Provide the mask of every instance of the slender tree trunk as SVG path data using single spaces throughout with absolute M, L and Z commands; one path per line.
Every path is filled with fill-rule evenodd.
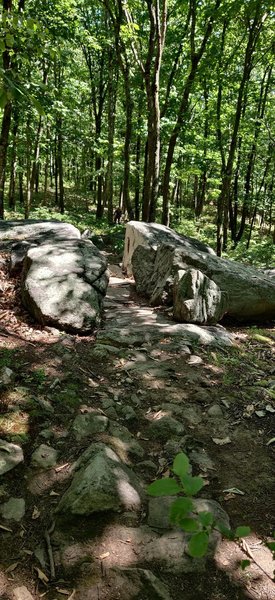
M 31 145 L 31 134 L 30 125 L 31 121 L 30 114 L 29 112 L 27 119 L 26 128 L 26 185 L 26 192 L 24 204 L 24 218 L 27 219 L 29 218 L 31 207 L 31 154 L 32 150 Z
M 19 113 L 17 107 L 14 110 L 13 122 L 12 133 L 12 147 L 11 151 L 10 172 L 10 178 L 9 187 L 8 202 L 9 208 L 14 211 L 16 206 L 15 197 L 15 188 L 16 168 L 16 164 L 17 142 L 17 135 L 19 123 Z
M 191 63 L 190 70 L 184 85 L 182 97 L 178 111 L 177 120 L 169 140 L 168 148 L 163 179 L 163 199 L 162 222 L 165 226 L 169 221 L 169 205 L 170 183 L 170 177 L 174 154 L 175 149 L 178 137 L 183 128 L 189 104 L 189 99 L 197 73 L 201 59 L 204 54 L 210 37 L 212 33 L 215 16 L 222 0 L 216 0 L 215 6 L 206 26 L 204 35 L 198 50 L 195 49 L 196 27 L 196 16 L 197 6 L 195 0 L 190 0 L 190 8 L 191 28 L 190 41 Z
M 117 87 L 118 83 L 118 73 L 117 64 L 114 58 L 112 49 L 109 50 L 109 66 L 108 89 L 108 147 L 107 166 L 105 188 L 105 203 L 107 207 L 108 223 L 113 224 L 113 215 L 114 211 L 113 204 L 113 171 L 114 149 L 115 118 L 116 110 Z
M 256 6 L 253 22 L 250 28 L 246 49 L 242 77 L 239 88 L 236 108 L 234 120 L 233 129 L 228 156 L 221 184 L 221 189 L 218 200 L 217 211 L 217 255 L 221 257 L 222 249 L 227 249 L 225 244 L 227 236 L 229 201 L 230 190 L 233 171 L 234 161 L 242 112 L 245 87 L 249 80 L 252 68 L 253 53 L 261 30 L 260 23 L 260 0 L 259 0 Z
M 64 214 L 64 193 L 63 170 L 63 146 L 62 123 L 62 118 L 60 115 L 57 120 L 57 161 L 58 183 L 58 187 L 59 195 L 58 193 L 59 205 L 60 214 Z

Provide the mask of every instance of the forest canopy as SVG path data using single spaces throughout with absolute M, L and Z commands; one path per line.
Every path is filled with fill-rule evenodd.
M 198 220 L 207 212 L 215 228 L 216 248 L 219 255 L 231 244 L 236 245 L 245 238 L 248 245 L 254 228 L 260 225 L 265 234 L 275 241 L 274 224 L 274 118 L 272 112 L 274 98 L 273 35 L 274 12 L 270 1 L 250 0 L 127 0 L 2 0 L 0 41 L 1 61 L 0 115 L 1 121 L 0 154 L 0 218 L 4 218 L 5 210 L 14 211 L 18 206 L 27 218 L 34 203 L 47 204 L 49 190 L 61 215 L 66 209 L 66 189 L 77 189 L 87 211 L 94 207 L 98 221 L 105 215 L 112 224 L 114 210 L 119 204 L 130 218 L 161 222 L 166 225 L 180 223 L 186 211 Z

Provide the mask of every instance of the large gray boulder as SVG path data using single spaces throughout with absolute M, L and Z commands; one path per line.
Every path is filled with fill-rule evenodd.
M 84 453 L 78 462 L 77 467 L 77 471 L 69 488 L 62 497 L 57 509 L 58 512 L 73 515 L 89 515 L 95 512 L 106 511 L 112 510 L 113 511 L 140 509 L 143 493 L 139 480 L 130 468 L 125 465 L 111 448 L 102 443 L 94 443 Z
M 132 275 L 132 257 L 135 250 L 138 246 L 142 246 L 151 250 L 150 255 L 151 258 L 150 265 L 144 265 L 144 268 L 150 270 L 157 248 L 163 244 L 168 244 L 172 247 L 181 247 L 188 251 L 193 249 L 204 252 L 208 254 L 215 254 L 214 250 L 207 245 L 195 239 L 177 233 L 168 227 L 159 224 L 134 221 L 130 221 L 126 226 L 123 261 L 123 271 L 130 276 Z
M 105 295 L 109 279 L 106 259 L 96 247 L 89 241 L 76 238 L 42 244 L 28 250 L 25 258 L 22 276 L 22 295 L 23 303 L 26 308 L 39 323 L 53 325 L 68 331 L 83 334 L 90 332 L 93 328 L 99 324 L 102 310 L 103 299 Z
M 213 254 L 202 251 L 193 246 L 188 248 L 181 245 L 176 246 L 171 244 L 163 243 L 156 249 L 141 245 L 135 248 L 131 260 L 137 291 L 147 296 L 151 305 L 158 305 L 164 303 L 174 306 L 174 318 L 179 321 L 186 321 L 199 324 L 211 324 L 220 320 L 225 314 L 239 321 L 259 321 L 275 319 L 275 282 L 273 278 L 254 268 L 232 261 L 220 258 Z

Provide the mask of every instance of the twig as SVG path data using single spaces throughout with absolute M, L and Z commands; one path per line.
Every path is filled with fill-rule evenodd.
M 91 376 L 99 380 L 100 378 L 100 376 L 96 375 L 93 371 L 89 370 L 89 371 L 85 370 L 81 367 L 78 367 L 80 371 L 81 370 L 85 375 Z
M 55 565 L 53 555 L 52 547 L 50 537 L 50 535 L 53 531 L 55 527 L 55 523 L 54 520 L 49 530 L 45 530 L 45 538 L 47 546 L 48 555 L 49 555 L 50 568 L 51 580 L 55 580 L 56 574 L 55 569 Z
M 76 592 L 76 589 L 74 589 L 72 593 L 68 598 L 68 600 L 73 600 L 74 597 Z

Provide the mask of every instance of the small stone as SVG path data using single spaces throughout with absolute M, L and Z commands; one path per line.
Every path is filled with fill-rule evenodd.
M 4 473 L 9 471 L 24 460 L 23 452 L 21 447 L 12 443 L 7 442 L 0 438 L 0 475 L 4 474 Z
M 132 394 L 130 398 L 131 402 L 135 407 L 139 407 L 141 406 L 141 402 L 137 395 L 136 394 Z
M 148 474 L 152 476 L 153 475 L 158 471 L 158 467 L 153 461 L 149 460 L 144 460 L 146 461 L 139 462 L 136 466 L 137 469 L 142 472 L 148 472 Z
M 152 421 L 149 427 L 148 433 L 150 437 L 154 439 L 158 439 L 163 441 L 168 440 L 171 435 L 182 435 L 184 432 L 184 426 L 180 422 L 173 418 L 168 416 L 161 417 L 163 418 Z
M 0 371 L 0 380 L 3 385 L 10 385 L 13 381 L 15 377 L 13 370 L 5 366 Z
M 106 398 L 101 401 L 102 407 L 104 410 L 111 407 L 115 407 L 115 403 L 113 399 L 110 398 Z
M 53 436 L 54 435 L 52 430 L 50 429 L 44 429 L 40 431 L 39 435 L 46 440 L 48 440 L 52 438 Z
M 116 408 L 111 407 L 104 410 L 105 414 L 109 419 L 114 420 L 116 421 L 119 418 L 117 413 L 115 409 Z
M 137 416 L 134 410 L 131 406 L 127 405 L 125 406 L 123 406 L 120 411 L 122 415 L 125 419 L 127 421 L 132 421 L 137 419 Z
M 199 407 L 195 406 L 184 406 L 182 412 L 182 416 L 187 420 L 189 424 L 194 425 L 198 425 L 202 420 L 202 415 L 201 410 Z
M 24 517 L 25 511 L 25 500 L 22 498 L 14 498 L 12 497 L 5 503 L 0 506 L 0 511 L 4 519 L 17 521 L 18 523 Z
M 188 360 L 187 363 L 188 364 L 191 366 L 197 366 L 202 364 L 203 363 L 203 359 L 200 357 L 196 355 L 191 355 Z
M 33 597 L 25 586 L 20 586 L 22 587 L 18 587 L 13 590 L 13 596 L 14 600 L 34 600 L 34 597 Z
M 221 407 L 217 404 L 213 404 L 208 410 L 207 412 L 209 416 L 210 417 L 215 418 L 219 418 L 223 417 L 223 411 Z
M 148 526 L 159 529 L 177 529 L 170 521 L 170 509 L 176 498 L 173 496 L 167 496 L 163 497 L 149 498 L 148 513 Z M 216 501 L 198 498 L 193 498 L 192 500 L 194 508 L 193 512 L 196 514 L 200 512 L 212 512 L 216 520 L 229 528 L 229 518 L 227 514 Z
M 50 468 L 56 465 L 57 459 L 57 451 L 53 448 L 45 444 L 41 444 L 33 453 L 31 459 L 32 466 L 39 467 L 45 469 Z
M 109 419 L 100 413 L 94 411 L 87 413 L 78 415 L 75 419 L 73 423 L 72 429 L 74 434 L 77 441 L 80 441 L 85 438 L 93 435 L 97 433 L 101 433 L 107 430 Z
M 118 439 L 119 443 L 123 448 L 126 452 L 135 457 L 143 458 L 144 454 L 144 449 L 126 427 L 119 425 L 116 423 L 111 423 L 109 427 L 109 434 L 113 437 Z
M 214 464 L 212 460 L 208 455 L 205 450 L 201 449 L 203 450 L 193 450 L 191 451 L 189 456 L 191 461 L 192 462 L 199 466 L 200 469 L 205 472 L 209 470 L 215 470 L 215 468 Z
M 174 440 L 172 439 L 167 441 L 164 447 L 164 451 L 166 456 L 171 459 L 175 457 L 177 453 L 184 451 L 186 443 L 186 437 L 184 437 L 178 440 Z

